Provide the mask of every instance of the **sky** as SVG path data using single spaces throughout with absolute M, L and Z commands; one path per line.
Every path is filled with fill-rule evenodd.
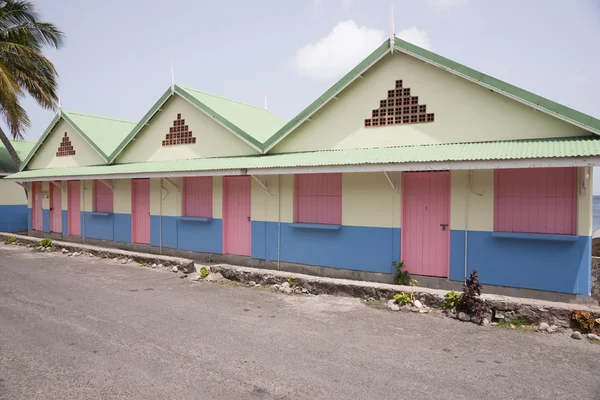
M 264 105 L 267 92 L 269 111 L 290 120 L 391 35 L 391 5 L 394 9 L 394 28 L 397 36 L 482 72 L 596 117 L 600 117 L 600 9 L 600 0 L 502 0 L 298 0 L 292 1 L 270 0 L 189 1 L 127 0 L 34 0 L 43 20 L 54 23 L 68 36 L 64 48 L 45 52 L 59 71 L 61 106 L 67 110 L 136 121 L 144 115 L 170 85 L 172 63 L 177 84 L 260 106 Z M 32 99 L 23 102 L 33 124 L 25 136 L 27 140 L 37 140 L 53 118 L 53 112 L 41 109 Z M 600 171 L 598 167 L 594 177 L 594 192 L 600 195 Z

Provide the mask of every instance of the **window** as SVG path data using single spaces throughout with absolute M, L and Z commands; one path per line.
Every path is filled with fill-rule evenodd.
M 95 180 L 93 190 L 93 210 L 96 212 L 113 213 L 113 198 L 114 198 L 112 189 L 103 183 L 98 180 Z M 104 180 L 108 185 L 112 185 L 112 180 Z
M 331 173 L 329 174 L 303 174 L 295 176 L 295 222 L 303 223 L 341 225 L 342 203 L 342 175 L 339 173 Z
M 513 232 L 575 235 L 576 231 L 577 203 L 576 191 L 577 187 L 577 168 L 530 168 L 528 169 L 508 169 L 495 171 L 495 231 L 502 232 Z
M 196 217 L 212 218 L 212 177 L 186 177 L 183 181 L 184 188 L 183 191 L 183 216 Z

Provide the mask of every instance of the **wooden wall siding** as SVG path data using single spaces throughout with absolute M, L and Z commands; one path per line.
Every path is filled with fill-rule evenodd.
M 101 182 L 95 179 L 93 190 L 93 210 L 96 212 L 112 213 L 114 209 L 114 194 L 111 188 L 110 188 Z M 112 184 L 112 180 L 105 180 L 108 184 Z
M 241 176 L 237 177 L 223 177 L 223 253 L 246 256 L 251 256 L 251 178 L 248 176 Z
M 32 204 L 32 230 L 42 231 L 42 182 L 32 182 L 32 191 L 33 195 Z
M 80 216 L 81 205 L 80 200 L 80 181 L 69 181 L 67 189 L 68 189 L 68 235 L 74 235 L 79 236 L 81 235 Z
M 132 205 L 132 239 L 134 243 L 150 244 L 150 179 L 132 179 L 131 186 L 132 193 L 131 197 Z
M 49 186 L 50 190 L 50 232 L 62 233 L 62 198 L 61 181 L 55 182 L 59 185 L 58 187 L 51 182 Z
M 72 144 L 68 136 L 67 132 L 65 132 L 56 154 L 57 157 L 66 156 L 71 156 L 76 154 L 76 153 Z
M 189 217 L 199 217 L 212 218 L 212 213 L 213 195 L 212 190 L 213 184 L 212 177 L 185 177 L 183 181 L 184 188 L 183 191 L 183 215 Z
M 529 169 L 508 169 L 495 171 L 495 195 L 494 230 L 501 232 L 542 233 L 549 234 L 561 234 L 572 235 L 576 234 L 577 204 L 577 168 L 531 168 Z
M 330 173 L 328 174 L 305 174 L 295 175 L 295 205 L 294 220 L 298 223 L 331 224 L 334 225 L 341 225 L 342 221 L 342 173 Z
M 372 118 L 365 119 L 365 127 L 373 127 L 390 125 L 409 124 L 430 122 L 434 122 L 434 113 L 427 113 L 427 106 L 419 103 L 419 96 L 412 96 L 410 88 L 403 88 L 403 80 L 396 80 L 395 88 L 388 91 L 388 95 L 387 99 L 380 100 L 380 107 L 372 111 Z
M 162 146 L 168 146 L 184 144 L 196 144 L 196 138 L 192 136 L 192 131 L 190 131 L 188 125 L 185 125 L 185 119 L 181 119 L 181 114 L 178 112 L 176 120 L 173 121 L 173 126 L 169 128 L 169 132 L 166 136 L 165 140 L 162 141 Z

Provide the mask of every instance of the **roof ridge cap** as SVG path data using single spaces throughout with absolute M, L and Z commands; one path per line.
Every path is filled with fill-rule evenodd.
M 62 112 L 66 113 L 68 115 L 76 115 L 93 118 L 102 119 L 121 122 L 136 124 L 137 124 L 137 122 L 118 118 L 107 117 L 103 116 L 95 115 L 84 113 L 73 111 L 66 110 L 62 110 Z
M 269 110 L 249 103 L 247 103 L 237 100 L 230 99 L 226 97 L 203 91 L 185 86 L 177 85 L 180 87 L 185 90 L 189 90 L 193 91 L 210 96 L 242 105 L 247 106 L 258 109 L 259 110 L 265 111 L 279 118 L 281 118 L 276 115 Z

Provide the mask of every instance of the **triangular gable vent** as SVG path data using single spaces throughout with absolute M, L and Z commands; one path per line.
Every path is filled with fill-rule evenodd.
M 184 144 L 196 144 L 196 138 L 192 136 L 192 131 L 190 131 L 188 125 L 185 125 L 185 119 L 181 119 L 181 114 L 177 114 L 177 119 L 173 121 L 173 125 L 166 136 L 165 140 L 162 141 L 162 146 L 168 146 Z
M 57 158 L 58 157 L 65 156 L 72 156 L 76 154 L 76 153 L 68 136 L 67 132 L 65 132 L 59 147 L 56 153 Z
M 388 91 L 388 98 L 380 101 L 380 107 L 372 111 L 372 118 L 365 119 L 365 127 L 373 127 L 389 125 L 434 122 L 434 113 L 427 113 L 427 105 L 420 105 L 418 101 L 418 96 L 412 96 L 410 88 L 403 88 L 403 80 L 397 80 L 394 89 Z

